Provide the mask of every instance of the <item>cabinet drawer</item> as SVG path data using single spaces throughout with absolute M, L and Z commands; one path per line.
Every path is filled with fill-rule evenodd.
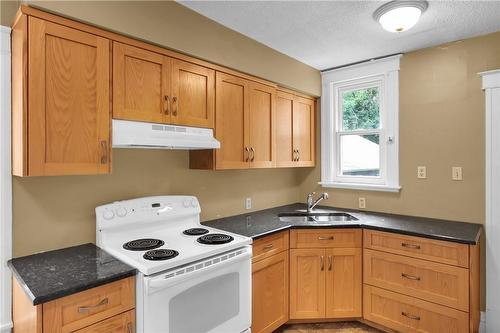
M 44 331 L 53 333 L 66 332 L 72 332 L 134 308 L 135 300 L 135 294 L 134 292 L 135 282 L 135 277 L 130 277 L 65 297 L 43 304 L 43 323 Z
M 401 332 L 430 333 L 463 333 L 468 332 L 468 314 L 464 312 L 456 310 L 400 294 L 382 289 L 365 285 L 364 288 L 364 318 L 370 321 Z
M 468 312 L 469 304 L 468 270 L 463 268 L 417 259 L 366 249 L 364 251 L 364 283 L 401 293 Z
M 289 232 L 285 231 L 262 238 L 258 239 L 253 242 L 253 257 L 252 261 L 255 262 L 289 249 Z
M 291 230 L 290 235 L 290 248 L 349 248 L 361 247 L 362 241 L 362 229 L 305 229 L 303 230 Z
M 112 317 L 77 331 L 75 333 L 135 333 L 135 310 L 131 310 L 126 312 Z
M 465 267 L 469 267 L 469 261 L 468 246 L 464 244 L 428 239 L 424 238 L 377 231 L 364 230 L 364 247 L 367 248 L 418 258 L 424 259 L 457 266 Z

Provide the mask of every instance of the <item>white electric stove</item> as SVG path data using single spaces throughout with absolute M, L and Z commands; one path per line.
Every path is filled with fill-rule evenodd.
M 197 198 L 190 196 L 155 196 L 116 202 L 96 208 L 96 231 L 97 245 L 124 262 L 138 269 L 139 273 L 136 280 L 136 317 L 137 333 L 231 333 L 250 332 L 251 316 L 251 238 L 245 237 L 200 225 L 200 208 Z

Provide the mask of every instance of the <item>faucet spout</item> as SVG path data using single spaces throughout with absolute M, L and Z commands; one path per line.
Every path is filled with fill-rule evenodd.
M 314 202 L 313 197 L 315 193 L 315 192 L 311 193 L 309 193 L 307 197 L 307 212 L 310 213 L 311 213 L 315 206 L 321 201 L 325 199 L 328 199 L 329 195 L 325 192 L 320 195 Z

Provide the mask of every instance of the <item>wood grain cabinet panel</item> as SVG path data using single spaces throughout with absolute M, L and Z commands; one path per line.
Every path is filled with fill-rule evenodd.
M 294 148 L 297 152 L 296 164 L 299 166 L 315 166 L 315 104 L 314 100 L 298 96 L 295 96 L 293 103 L 293 144 Z
M 287 250 L 253 263 L 252 268 L 253 273 L 252 278 L 252 332 L 259 333 L 270 333 L 286 322 L 288 321 L 289 301 L 288 303 L 289 293 L 289 254 Z
M 261 238 L 254 241 L 252 247 L 253 254 L 252 261 L 256 262 L 289 249 L 289 232 L 287 231 L 278 233 Z
M 275 163 L 274 133 L 275 115 L 275 99 L 276 89 L 262 84 L 250 82 L 249 87 L 249 141 L 250 156 L 249 157 L 251 168 L 271 168 Z
M 326 318 L 353 318 L 362 316 L 362 249 L 358 248 L 336 248 L 336 249 L 326 249 L 326 261 L 325 265 L 326 275 Z
M 469 327 L 468 322 L 469 322 L 468 313 L 407 296 L 371 286 L 364 285 L 364 318 L 370 321 L 400 332 L 423 333 L 463 333 L 468 332 Z
M 326 276 L 325 269 L 325 249 L 290 249 L 290 319 L 319 319 L 325 317 L 325 280 Z
M 180 125 L 209 128 L 214 128 L 215 92 L 215 71 L 211 69 L 177 59 L 172 59 L 172 123 Z
M 289 93 L 278 90 L 276 96 L 276 124 L 275 128 L 276 138 L 276 165 L 279 167 L 290 167 L 294 166 L 294 160 L 296 156 L 295 149 L 293 145 L 293 104 L 294 94 Z
M 362 229 L 319 229 L 314 228 L 310 229 L 306 229 L 290 230 L 290 248 L 328 248 L 332 247 L 343 248 L 362 248 Z
M 469 250 L 468 245 L 451 242 L 429 239 L 425 238 L 378 231 L 364 230 L 364 247 L 370 249 L 393 253 L 422 259 L 468 268 L 469 266 Z
M 464 311 L 468 311 L 469 307 L 469 273 L 467 269 L 403 256 L 365 249 L 364 254 L 364 283 L 387 289 L 436 303 L 448 306 Z
M 74 332 L 76 333 L 135 333 L 135 310 L 131 310 L 115 316 L 92 325 Z
M 160 54 L 117 42 L 113 42 L 113 118 L 160 123 L 170 123 L 169 103 L 171 98 L 170 91 L 171 59 Z
M 14 175 L 29 176 L 109 173 L 111 157 L 110 137 L 110 43 L 108 39 L 33 17 L 28 17 L 28 25 L 23 18 L 16 23 L 15 30 L 24 29 L 27 37 L 27 43 L 22 43 L 20 39 L 13 39 L 13 55 L 20 56 L 27 52 L 27 66 L 21 70 L 27 70 L 27 75 L 13 74 L 13 86 L 18 86 L 24 79 L 29 81 L 22 94 L 27 97 L 28 104 L 13 102 L 13 144 Z M 19 89 L 14 89 L 20 98 Z

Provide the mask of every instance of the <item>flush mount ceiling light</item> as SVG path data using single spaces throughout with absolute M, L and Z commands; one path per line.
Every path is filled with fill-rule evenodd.
M 428 5 L 427 1 L 416 1 L 396 0 L 387 3 L 378 8 L 373 15 L 374 19 L 380 23 L 384 29 L 390 32 L 403 32 L 413 27 L 418 21 L 422 13 L 427 9 Z

